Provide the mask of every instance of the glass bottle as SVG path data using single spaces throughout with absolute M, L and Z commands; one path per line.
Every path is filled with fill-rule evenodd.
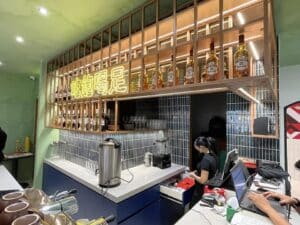
M 162 67 L 160 66 L 159 65 L 158 74 L 157 87 L 159 88 L 163 88 L 164 86 L 163 75 L 162 71 Z
M 176 66 L 174 71 L 173 64 L 173 54 L 171 57 L 171 66 L 169 68 L 167 75 L 167 81 L 168 87 L 173 87 L 171 86 L 178 85 L 179 83 L 179 71 L 177 67 Z M 174 73 L 175 71 L 175 75 Z
M 219 73 L 219 61 L 216 55 L 214 48 L 214 40 L 212 40 L 210 46 L 210 53 L 208 59 L 206 61 L 206 81 L 213 81 L 217 80 L 217 77 Z
M 151 71 L 150 71 L 152 75 L 151 78 L 150 83 L 151 81 L 150 87 L 151 85 L 151 89 L 155 89 L 157 88 L 158 78 L 158 71 L 154 71 L 156 70 L 154 69 Z
M 194 66 L 193 53 L 193 49 L 191 49 L 190 52 L 190 56 L 189 56 L 187 61 L 186 68 L 185 79 L 184 84 L 193 84 L 194 82 Z
M 244 37 L 244 34 L 240 34 L 239 37 L 239 45 L 238 49 L 234 55 L 234 78 L 237 78 L 249 76 L 249 57 L 248 52 L 246 48 Z
M 147 72 L 147 71 L 146 67 L 144 70 L 143 81 L 143 90 L 148 90 L 149 86 L 148 85 L 149 82 L 148 81 L 149 76 Z

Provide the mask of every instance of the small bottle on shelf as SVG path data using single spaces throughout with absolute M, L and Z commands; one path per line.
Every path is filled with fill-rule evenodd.
M 168 87 L 173 87 L 171 86 L 178 85 L 179 83 L 179 72 L 177 67 L 176 66 L 174 71 L 173 64 L 173 54 L 171 57 L 171 66 L 169 68 L 167 75 L 167 81 Z M 174 73 L 175 71 L 175 75 Z
M 193 49 L 191 49 L 190 52 L 190 56 L 189 56 L 187 61 L 186 68 L 185 79 L 184 84 L 193 84 L 194 82 L 194 66 L 193 53 Z
M 212 40 L 210 44 L 210 53 L 208 59 L 206 61 L 206 77 L 205 81 L 213 81 L 217 80 L 217 79 L 219 72 L 219 61 L 216 55 L 214 47 L 214 40 Z
M 148 90 L 149 86 L 148 88 L 148 74 L 146 68 L 144 69 L 143 78 L 143 90 Z
M 248 52 L 246 48 L 244 37 L 244 34 L 240 34 L 239 37 L 239 45 L 238 49 L 234 55 L 234 73 L 233 77 L 236 78 L 245 77 L 250 75 L 250 73 L 249 68 L 250 70 L 249 61 L 249 57 Z
M 158 71 L 155 71 L 155 69 L 151 71 L 151 76 L 152 74 L 151 79 L 150 81 L 151 83 L 150 85 L 151 89 L 156 89 L 158 84 Z
M 164 86 L 163 75 L 162 71 L 162 67 L 160 65 L 158 70 L 157 77 L 157 87 L 159 88 L 163 88 Z
M 226 79 L 229 79 L 229 68 L 228 59 L 229 61 L 227 54 L 224 54 L 224 55 L 223 59 L 224 57 L 223 65 L 224 71 L 224 75 Z

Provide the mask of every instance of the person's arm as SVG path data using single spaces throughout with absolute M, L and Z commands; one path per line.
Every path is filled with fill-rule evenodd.
M 281 205 L 289 205 L 295 208 L 295 209 L 299 214 L 300 212 L 300 203 L 299 199 L 295 198 L 285 195 L 280 194 L 275 192 L 265 192 L 263 195 L 267 198 L 275 198 L 279 200 Z
M 255 206 L 268 215 L 268 216 L 274 225 L 290 225 L 288 221 L 271 206 L 269 202 L 265 196 L 261 194 L 257 194 L 253 192 L 251 193 L 249 193 L 248 197 L 255 205 Z
M 207 182 L 209 176 L 209 172 L 205 170 L 201 170 L 201 176 L 197 176 L 195 173 L 195 171 L 191 173 L 190 172 L 190 177 L 194 179 L 195 179 L 195 181 L 201 184 L 203 184 Z

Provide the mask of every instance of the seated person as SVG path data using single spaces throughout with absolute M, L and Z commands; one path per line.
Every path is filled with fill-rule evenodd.
M 249 194 L 249 198 L 256 206 L 258 208 L 265 213 L 266 213 L 274 225 L 289 225 L 290 223 L 284 218 L 273 208 L 272 207 L 267 199 L 270 198 L 274 198 L 279 200 L 281 205 L 289 205 L 295 208 L 298 213 L 300 213 L 300 202 L 298 199 L 288 196 L 277 193 L 271 192 L 266 192 L 262 194 L 258 194 L 253 192 Z
M 195 187 L 191 203 L 190 204 L 190 208 L 194 206 L 201 198 L 203 194 L 204 190 L 204 184 L 215 175 L 217 168 L 217 163 L 216 156 L 214 152 L 214 147 L 215 141 L 213 138 L 209 137 L 199 137 L 194 141 L 194 146 L 197 151 L 203 155 L 202 159 L 197 163 L 196 170 L 190 173 L 190 177 L 194 179 L 195 181 Z
M 0 128 L 0 163 L 3 161 L 4 157 L 4 156 L 2 152 L 4 148 L 6 143 L 7 137 L 6 133 L 1 129 L 1 126 Z

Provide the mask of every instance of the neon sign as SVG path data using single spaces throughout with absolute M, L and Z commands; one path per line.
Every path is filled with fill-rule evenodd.
M 128 93 L 128 73 L 125 73 L 125 69 L 124 66 L 117 66 L 119 67 L 114 67 L 110 69 L 105 69 L 97 72 L 93 74 L 88 74 L 78 77 L 74 78 L 71 82 L 71 95 L 73 99 L 87 98 L 96 95 L 106 96 L 120 94 L 124 94 Z

